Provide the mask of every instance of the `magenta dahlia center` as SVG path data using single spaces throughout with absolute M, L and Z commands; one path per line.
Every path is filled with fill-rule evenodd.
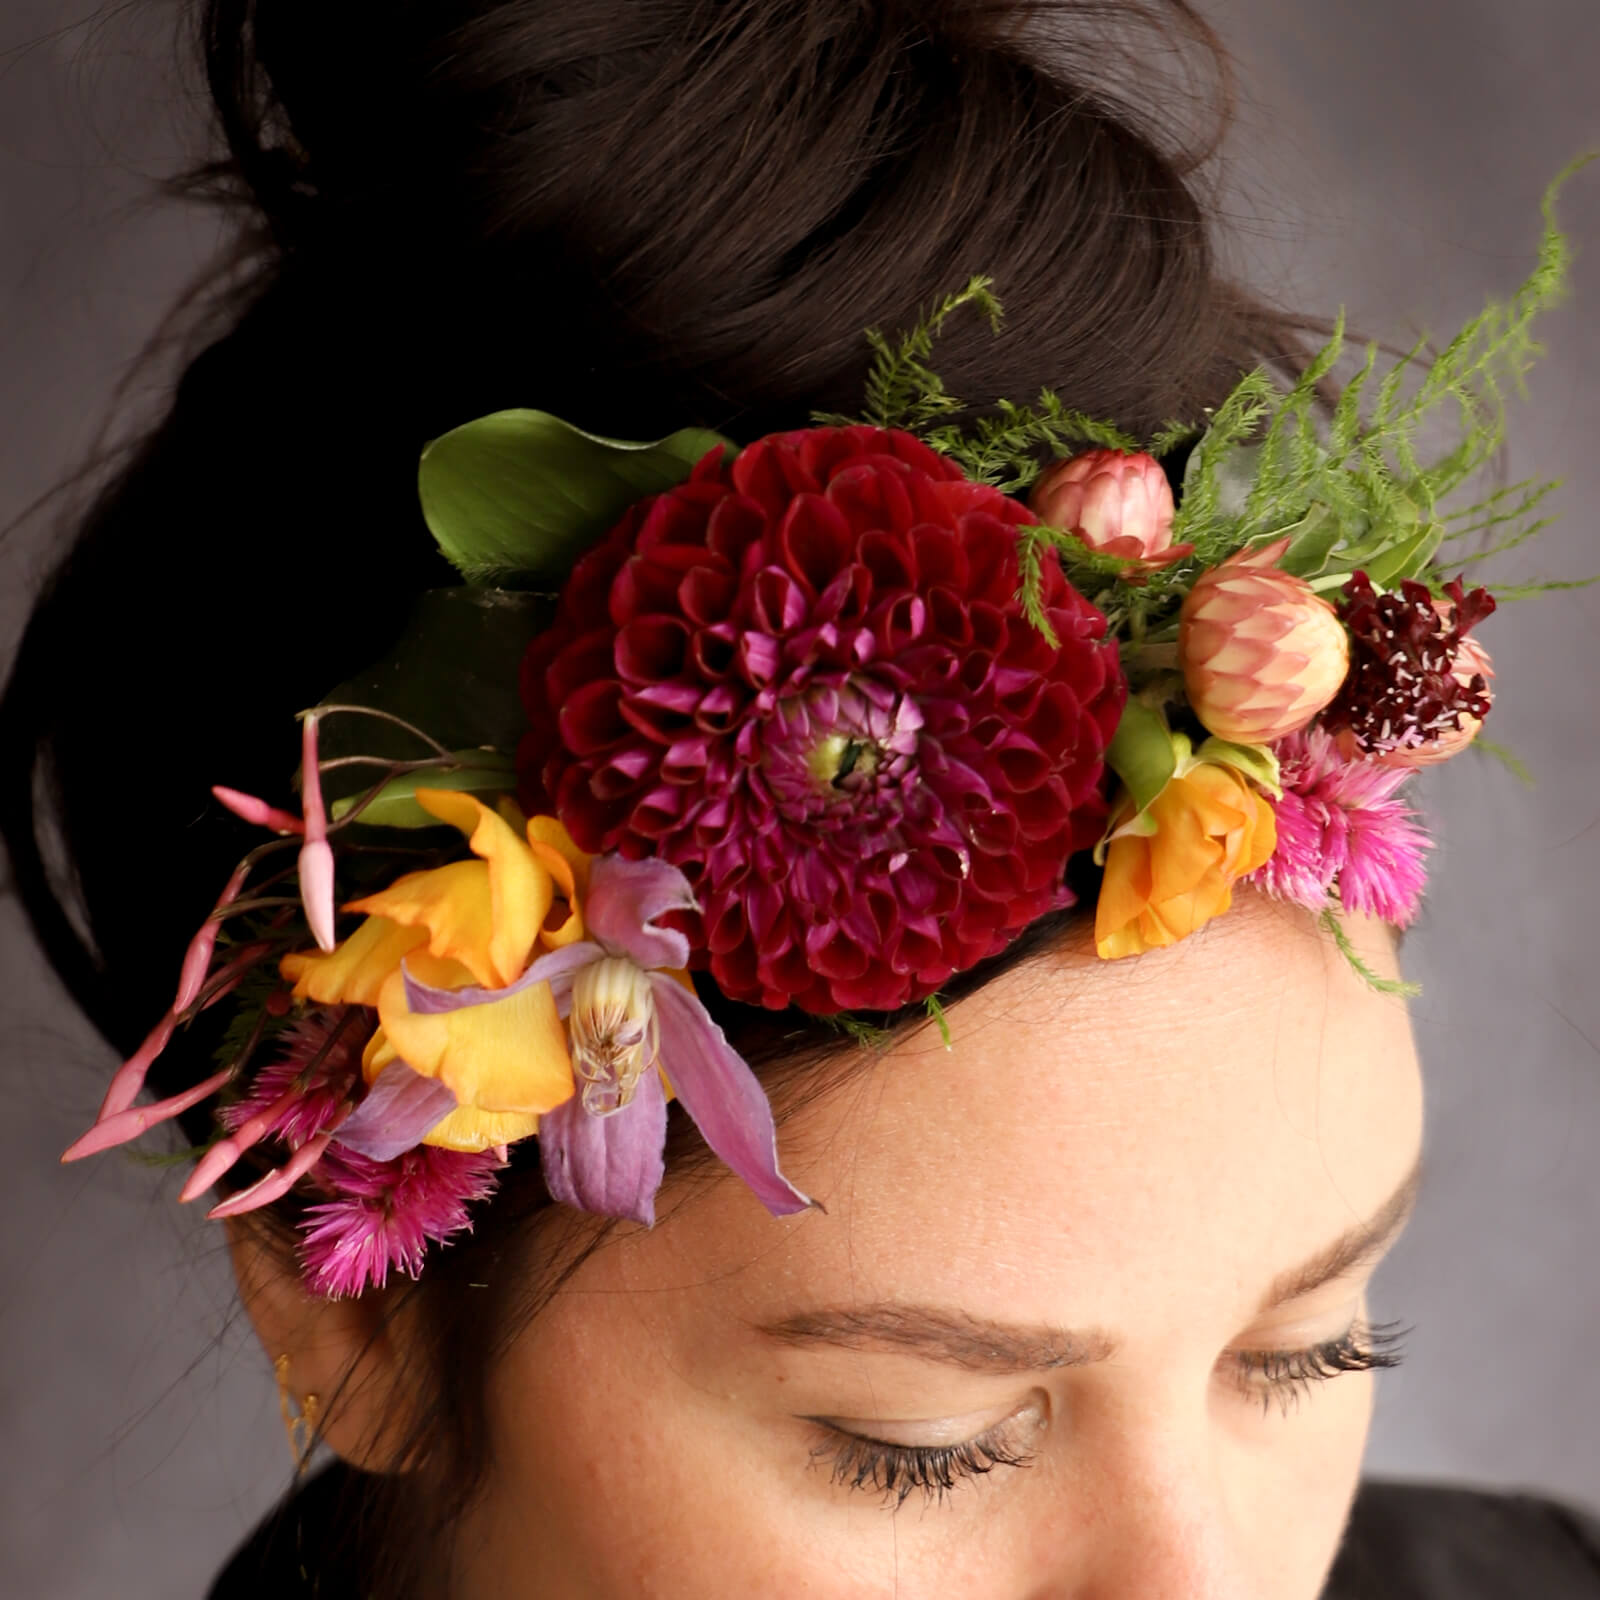
M 831 686 L 804 691 L 781 698 L 760 728 L 761 768 L 778 814 L 795 823 L 894 823 L 914 800 L 919 778 L 916 756 L 923 717 L 911 697 L 862 675 Z

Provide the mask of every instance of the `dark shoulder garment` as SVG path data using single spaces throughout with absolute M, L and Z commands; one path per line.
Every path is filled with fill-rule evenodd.
M 1323 1600 L 1600 1600 L 1600 1517 L 1540 1496 L 1366 1479 L 1362 1485 Z M 217 1580 L 208 1600 L 385 1600 L 363 1587 L 358 1574 L 360 1475 L 335 1464 L 308 1481 L 263 1522 Z

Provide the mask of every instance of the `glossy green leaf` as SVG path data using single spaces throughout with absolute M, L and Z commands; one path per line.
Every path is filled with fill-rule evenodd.
M 400 717 L 448 751 L 493 752 L 511 759 L 527 723 L 518 690 L 521 661 L 530 642 L 553 618 L 554 600 L 545 595 L 485 589 L 460 588 L 423 592 L 393 647 L 381 660 L 330 692 L 323 704 L 363 706 Z M 319 735 L 324 762 L 351 755 L 398 761 L 422 759 L 439 752 L 415 735 L 378 718 L 339 712 L 323 718 Z M 354 765 L 327 772 L 323 785 L 330 802 L 365 793 L 379 773 L 372 766 Z
M 363 808 L 358 819 L 363 825 L 402 828 L 440 827 L 440 820 L 422 808 L 414 796 L 419 788 L 445 789 L 471 793 L 489 803 L 516 789 L 514 760 L 493 751 L 462 750 L 451 753 L 462 764 L 454 769 L 426 769 L 402 774 L 389 781 L 372 801 Z M 361 795 L 351 794 L 334 802 L 329 811 L 333 820 L 341 820 L 357 803 Z
M 1329 507 L 1318 504 L 1299 522 L 1279 531 L 1278 537 L 1289 535 L 1290 545 L 1278 563 L 1279 570 L 1308 579 L 1322 572 L 1342 536 L 1339 519 Z
M 1365 569 L 1370 580 L 1377 588 L 1388 588 L 1423 571 L 1441 543 L 1445 530 L 1442 524 L 1432 522 L 1391 546 L 1368 563 Z
M 1179 755 L 1174 739 L 1162 714 L 1138 699 L 1130 699 L 1106 754 L 1107 763 L 1127 787 L 1138 811 L 1143 812 L 1163 790 L 1177 768 Z
M 510 409 L 474 420 L 436 439 L 425 448 L 418 474 L 423 514 L 442 552 L 470 583 L 559 587 L 579 556 L 603 538 L 633 503 L 686 481 L 694 465 L 713 447 L 736 448 L 710 430 L 688 428 L 655 442 L 620 441 L 589 434 L 546 412 Z

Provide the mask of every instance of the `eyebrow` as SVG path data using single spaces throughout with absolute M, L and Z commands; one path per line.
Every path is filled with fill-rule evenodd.
M 973 1371 L 1000 1375 L 1052 1370 L 1103 1361 L 1116 1352 L 1117 1340 L 1101 1328 L 1069 1330 L 1045 1324 L 1030 1325 L 985 1321 L 958 1310 L 911 1304 L 881 1304 L 805 1311 L 755 1328 L 759 1334 L 794 1347 L 829 1347 L 865 1353 L 900 1353 Z M 1258 1316 L 1276 1310 L 1380 1258 L 1397 1238 L 1414 1209 L 1424 1171 L 1420 1154 L 1406 1177 L 1380 1208 L 1302 1264 L 1276 1277 L 1258 1307 Z

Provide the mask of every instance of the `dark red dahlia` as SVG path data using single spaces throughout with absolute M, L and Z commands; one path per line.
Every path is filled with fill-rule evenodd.
M 1493 613 L 1497 603 L 1484 587 L 1466 592 L 1460 577 L 1445 586 L 1448 600 L 1437 600 L 1425 584 L 1405 579 L 1399 593 L 1377 593 L 1364 572 L 1356 572 L 1344 588 L 1340 614 L 1351 634 L 1351 665 L 1344 686 L 1323 717 L 1329 727 L 1349 729 L 1361 750 L 1375 754 L 1423 748 L 1460 728 L 1462 715 L 1483 719 L 1491 706 L 1488 684 L 1482 672 L 1463 670 L 1463 642 L 1473 626 Z
M 1060 644 L 1051 647 L 1018 607 L 1017 528 L 1035 517 L 907 434 L 864 427 L 799 430 L 760 439 L 729 464 L 713 451 L 684 485 L 642 503 L 573 570 L 551 630 L 534 643 L 523 666 L 523 697 L 533 726 L 521 746 L 522 797 L 530 810 L 555 810 L 582 848 L 664 858 L 690 876 L 702 909 L 691 936 L 698 962 L 733 999 L 818 1012 L 891 1008 L 931 995 L 953 974 L 1002 949 L 1031 919 L 1071 901 L 1062 879 L 1068 856 L 1095 843 L 1104 825 L 1103 758 L 1127 691 L 1106 619 L 1046 560 L 1043 599 Z

